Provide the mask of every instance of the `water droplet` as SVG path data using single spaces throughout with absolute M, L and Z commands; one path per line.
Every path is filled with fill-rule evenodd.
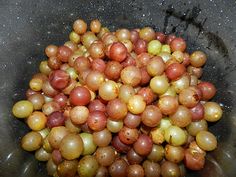
M 224 104 L 222 103 L 220 103 L 218 104 L 222 107 L 224 107 Z
M 99 6 L 98 9 L 99 12 L 104 11 L 104 6 Z

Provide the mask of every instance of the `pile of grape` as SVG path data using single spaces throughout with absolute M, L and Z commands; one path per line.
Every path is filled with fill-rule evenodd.
M 57 177 L 104 177 L 108 176 L 115 177 L 146 177 L 177 177 L 184 176 L 185 167 L 191 170 L 201 170 L 204 166 L 206 152 L 214 150 L 217 146 L 217 138 L 208 131 L 208 122 L 217 122 L 222 116 L 222 110 L 218 103 L 211 101 L 216 92 L 216 88 L 212 83 L 201 80 L 202 68 L 208 59 L 202 51 L 195 51 L 190 54 L 186 51 L 187 44 L 183 38 L 156 32 L 150 27 L 129 30 L 123 28 L 112 32 L 107 28 L 102 26 L 99 20 L 90 21 L 90 32 L 86 23 L 79 18 L 73 25 L 73 30 L 69 36 L 69 40 L 61 46 L 49 45 L 45 50 L 48 59 L 41 62 L 39 68 L 40 72 L 34 75 L 29 83 L 29 88 L 26 93 L 27 100 L 22 100 L 15 103 L 12 110 L 15 117 L 24 119 L 26 123 L 32 131 L 26 134 L 21 141 L 22 148 L 27 151 L 35 151 L 35 157 L 40 161 L 46 161 L 48 174 Z

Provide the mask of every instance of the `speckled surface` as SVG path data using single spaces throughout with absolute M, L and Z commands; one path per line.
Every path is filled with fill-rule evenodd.
M 37 71 L 39 62 L 46 58 L 43 53 L 45 46 L 51 43 L 58 44 L 62 44 L 66 40 L 71 29 L 71 25 L 77 17 L 83 18 L 88 22 L 92 19 L 99 18 L 105 26 L 114 29 L 121 27 L 132 28 L 146 26 L 151 26 L 158 30 L 168 33 L 175 33 L 187 39 L 189 46 L 188 51 L 200 49 L 206 52 L 209 58 L 208 63 L 205 67 L 204 79 L 209 80 L 216 84 L 218 88 L 218 92 L 215 100 L 221 103 L 225 111 L 223 119 L 216 124 L 211 126 L 211 130 L 216 134 L 219 141 L 218 149 L 209 155 L 207 165 L 205 169 L 198 173 L 188 172 L 187 177 L 235 177 L 236 139 L 236 94 L 236 4 L 235 0 L 229 0 L 225 1 L 219 0 L 181 1 L 162 0 L 150 1 L 134 0 L 130 1 L 120 0 L 114 1 L 96 0 L 92 1 L 84 0 L 57 1 L 47 0 L 34 1 L 24 0 L 14 0 L 8 1 L 0 0 L 0 116 L 0 176 L 35 177 L 39 177 L 46 176 L 45 166 L 33 160 L 33 155 L 22 151 L 19 147 L 19 138 L 28 130 L 23 122 L 14 119 L 11 115 L 10 109 L 13 103 L 18 100 L 24 98 L 24 93 L 31 75 Z

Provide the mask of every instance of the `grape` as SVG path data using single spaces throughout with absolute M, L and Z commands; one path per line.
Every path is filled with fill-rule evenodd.
M 137 40 L 134 44 L 134 50 L 136 54 L 140 54 L 146 52 L 147 52 L 147 42 L 145 40 L 141 39 L 137 39 Z
M 127 29 L 123 29 L 125 28 L 121 29 L 118 29 L 115 34 L 116 34 L 117 37 L 119 41 L 126 40 L 126 39 L 129 40 L 131 35 L 129 30 Z
M 204 106 L 200 103 L 197 104 L 197 105 L 192 108 L 190 108 L 190 110 L 192 117 L 192 121 L 198 121 L 202 119 L 203 119 L 204 115 Z
M 127 157 L 129 164 L 133 165 L 134 164 L 139 164 L 143 161 L 144 157 L 135 152 L 133 148 L 131 149 L 127 152 Z
M 57 53 L 57 57 L 60 61 L 64 62 L 68 62 L 69 57 L 72 55 L 72 51 L 69 47 L 65 46 L 62 46 L 58 47 Z
M 91 98 L 91 95 L 88 89 L 84 87 L 80 86 L 76 87 L 70 92 L 70 100 L 71 104 L 78 106 L 83 106 L 88 104 Z
M 186 48 L 186 43 L 183 38 L 178 38 L 178 37 L 174 39 L 173 39 L 170 44 L 171 50 L 174 51 L 180 51 L 184 52 L 184 51 Z
M 215 102 L 208 102 L 203 105 L 204 109 L 204 119 L 208 121 L 209 122 L 215 122 L 219 120 L 222 116 L 222 110 L 219 104 Z
M 126 103 L 127 103 L 130 98 L 135 94 L 135 91 L 133 87 L 129 85 L 122 85 L 119 90 L 119 98 Z
M 129 85 L 133 86 L 133 87 L 138 85 L 141 81 L 141 73 L 140 69 L 134 66 L 128 66 L 124 68 L 121 72 L 121 79 L 123 83 Z
M 15 116 L 18 118 L 24 118 L 29 116 L 33 111 L 33 104 L 29 101 L 25 100 L 21 100 L 14 104 L 13 109 L 12 107 L 12 112 L 14 115 Z
M 166 141 L 174 146 L 180 146 L 184 144 L 187 140 L 187 136 L 183 129 L 180 128 L 176 126 L 171 126 L 165 130 L 165 139 Z
M 182 90 L 179 94 L 179 102 L 183 105 L 189 108 L 191 108 L 197 105 L 201 98 L 201 96 L 199 94 L 198 90 L 194 87 L 189 87 L 187 88 Z
M 164 146 L 153 144 L 152 149 L 148 156 L 147 155 L 147 159 L 154 162 L 158 162 L 162 160 L 163 159 L 165 154 L 165 151 L 163 147 Z
M 137 140 L 134 144 L 133 149 L 134 147 L 135 152 L 136 152 L 140 155 L 147 155 L 151 152 L 153 144 L 153 143 L 150 137 L 144 134 L 141 134 Z
M 185 149 L 185 154 L 184 163 L 187 168 L 193 170 L 199 170 L 203 168 L 205 163 L 205 159 L 203 154 L 199 153 L 196 152 L 191 150 L 192 149 L 187 149 L 186 151 Z
M 48 136 L 48 139 L 49 143 L 52 148 L 59 149 L 61 142 L 64 137 L 69 134 L 68 128 L 67 130 L 64 126 L 59 126 L 57 127 L 53 127 L 50 132 Z
M 135 165 L 129 165 L 127 169 L 127 177 L 144 177 L 144 170 L 142 166 L 137 164 L 133 164 Z
M 190 62 L 192 66 L 196 67 L 200 67 L 204 65 L 207 59 L 206 55 L 201 51 L 196 51 L 192 53 L 190 57 Z
M 156 39 L 160 41 L 162 43 L 164 43 L 166 38 L 166 35 L 164 33 L 160 32 L 156 32 Z
M 166 145 L 165 148 L 165 158 L 169 161 L 176 163 L 177 163 L 181 162 L 184 158 L 184 148 L 183 148 L 180 146 L 176 146 Z
M 112 143 L 111 143 L 114 148 L 115 148 L 117 152 L 127 153 L 131 148 L 130 146 L 122 142 L 121 141 L 118 136 L 114 136 L 112 140 Z
M 208 130 L 208 125 L 206 120 L 203 119 L 198 121 L 192 122 L 186 127 L 186 128 L 189 134 L 193 136 L 196 136 L 198 132 L 205 130 Z
M 205 100 L 209 100 L 214 97 L 214 96 L 216 93 L 216 89 L 214 85 L 212 83 L 208 82 L 202 82 L 198 84 L 197 87 L 201 90 L 202 94 L 202 99 Z
M 196 137 L 196 141 L 199 147 L 204 150 L 207 151 L 211 151 L 215 149 L 216 149 L 217 145 L 217 141 L 215 136 L 211 133 L 208 131 L 199 131 L 201 132 L 197 133 Z
M 143 28 L 139 31 L 139 35 L 141 39 L 143 39 L 148 42 L 154 39 L 156 35 L 155 34 L 155 30 L 154 32 L 153 28 L 149 27 L 145 27 Z
M 123 143 L 128 144 L 132 144 L 137 141 L 139 134 L 138 130 L 136 129 L 132 129 L 124 126 L 119 132 L 118 134 L 119 138 Z
M 118 159 L 116 160 L 110 165 L 109 169 L 109 173 L 111 177 L 126 177 L 127 173 L 126 170 L 127 172 L 128 165 L 126 161 L 122 159 Z
M 40 133 L 33 131 L 32 131 L 28 133 L 22 138 L 21 142 L 21 146 L 24 150 L 29 151 L 34 151 L 38 149 L 39 149 L 42 144 L 42 135 L 41 137 Z
M 103 129 L 105 130 L 98 131 L 93 133 L 93 141 L 96 145 L 100 147 L 104 147 L 108 145 L 108 143 L 109 145 L 112 139 L 112 136 L 111 132 L 107 129 Z
M 115 120 L 121 120 L 126 116 L 128 109 L 127 111 L 127 107 L 125 103 L 126 102 L 121 101 L 123 100 L 118 99 L 114 99 L 110 101 L 109 101 L 106 108 L 107 112 L 108 115 L 110 119 Z
M 99 164 L 103 166 L 109 166 L 114 162 L 116 155 L 116 153 L 114 149 L 110 146 L 105 146 L 107 147 L 100 147 L 96 150 L 95 155 L 96 158 Z
M 141 116 L 139 115 L 133 114 L 129 112 L 128 112 L 125 118 L 124 119 L 124 123 L 127 127 L 131 128 L 135 128 L 139 126 L 141 122 Z
M 77 106 L 73 107 L 70 111 L 70 117 L 71 121 L 75 124 L 82 124 L 86 122 L 89 115 L 89 111 L 87 107 L 85 106 Z
M 94 177 L 96 174 L 99 167 L 99 165 L 95 157 L 90 155 L 87 155 L 85 156 L 81 159 L 80 160 L 78 166 L 77 171 L 80 177 Z
M 142 113 L 145 109 L 146 105 L 146 103 L 143 98 L 142 96 L 138 95 L 134 95 L 128 100 L 128 104 L 127 107 L 130 112 L 134 114 L 138 114 Z
M 161 173 L 161 169 L 159 164 L 148 160 L 144 161 L 143 165 L 142 165 L 144 169 L 145 176 L 148 177 L 160 177 Z
M 131 43 L 135 43 L 139 38 L 139 34 L 137 30 L 131 30 L 130 33 L 130 40 L 133 42 Z
M 123 121 L 117 121 L 109 119 L 107 121 L 107 128 L 110 132 L 115 133 L 119 132 L 120 130 L 123 126 Z
M 47 163 L 46 166 L 46 168 L 49 176 L 50 174 L 52 177 L 53 173 L 54 175 L 57 169 L 57 165 L 53 162 L 54 161 L 50 158 Z
M 68 85 L 70 76 L 69 75 L 68 73 L 62 70 L 56 70 L 52 72 L 51 72 L 49 76 L 49 81 L 51 85 L 54 89 L 63 89 Z
M 138 55 L 136 59 L 137 66 L 140 68 L 143 67 L 147 66 L 152 56 L 151 54 L 147 53 L 142 53 Z
M 86 78 L 85 82 L 89 89 L 91 89 L 93 91 L 97 91 L 101 85 L 105 80 L 104 74 L 98 71 L 93 71 L 89 72 Z
M 82 155 L 89 155 L 95 152 L 95 151 L 97 147 L 93 140 L 93 135 L 89 133 L 84 133 L 86 132 L 82 133 L 79 134 L 83 142 L 83 150 Z
M 83 150 L 83 141 L 79 135 L 73 134 L 67 134 L 62 140 L 60 144 L 60 151 L 63 157 L 68 160 L 72 160 L 77 158 L 82 154 Z
M 158 106 L 160 110 L 163 113 L 161 114 L 169 115 L 173 114 L 177 111 L 179 104 L 177 99 L 175 98 L 177 97 L 169 96 L 164 96 L 160 98 L 158 102 Z
M 105 116 L 104 112 L 98 111 L 92 111 L 94 112 L 90 112 L 87 120 L 87 123 L 89 127 L 90 128 L 95 131 L 99 131 L 103 130 L 106 126 L 107 121 L 106 114 Z
M 160 75 L 162 76 L 156 76 L 151 79 L 150 83 L 150 87 L 154 93 L 161 94 L 165 93 L 167 90 L 169 86 L 169 83 L 167 77 L 164 75 Z
M 51 154 L 53 162 L 57 165 L 61 163 L 63 160 L 63 158 L 60 151 L 61 150 L 55 149 L 51 152 L 53 153 Z
M 57 173 L 59 176 L 74 177 L 77 171 L 78 161 L 76 160 L 64 160 L 63 162 L 58 165 L 57 169 Z
M 144 87 L 142 88 L 138 91 L 138 95 L 140 95 L 145 99 L 143 100 L 147 103 L 145 104 L 150 104 L 154 101 L 155 97 L 155 96 L 152 90 L 148 87 Z
M 150 127 L 156 127 L 160 122 L 162 118 L 162 114 L 160 110 L 157 106 L 151 105 L 150 105 L 146 107 L 144 111 L 141 115 L 142 121 L 143 124 Z
M 111 80 L 109 80 L 107 81 L 102 83 L 100 87 L 99 88 L 99 96 L 103 99 L 107 101 L 114 99 L 118 96 L 119 91 L 119 87 L 118 87 L 117 83 Z
M 119 79 L 120 77 L 121 71 L 123 68 L 123 67 L 119 62 L 115 61 L 109 61 L 106 65 L 106 67 L 104 73 L 108 79 L 115 80 Z
M 175 80 L 179 78 L 180 77 L 185 73 L 186 69 L 184 66 L 184 65 L 177 63 L 172 63 L 174 64 L 170 64 L 166 69 L 165 72 L 167 77 L 171 80 Z
M 165 161 L 161 166 L 161 173 L 162 177 L 180 177 L 180 170 L 179 166 L 175 163 L 169 161 Z
M 97 173 L 95 177 L 108 177 L 109 175 L 108 169 L 106 167 L 100 166 L 97 171 Z
M 190 84 L 190 76 L 187 74 L 183 74 L 180 78 L 171 82 L 171 84 L 176 92 L 177 93 L 179 93 L 184 89 L 188 88 Z
M 158 75 L 162 75 L 165 69 L 165 64 L 162 58 L 158 56 L 154 57 L 147 63 L 147 71 L 149 75 L 154 76 Z
M 192 119 L 192 115 L 190 110 L 184 106 L 180 105 L 175 113 L 170 116 L 170 119 L 172 124 L 177 126 L 180 127 L 185 127 L 190 124 Z
M 41 147 L 41 148 L 36 151 L 35 154 L 35 158 L 40 161 L 48 161 L 50 159 L 51 155 L 51 154 L 47 152 L 44 148 Z
M 93 42 L 90 46 L 88 50 L 90 54 L 90 56 L 94 59 L 100 59 L 105 57 L 104 47 L 103 43 L 99 41 L 100 42 L 96 41 L 98 42 Z
M 115 42 L 117 43 L 113 43 L 110 48 L 110 52 L 109 50 L 110 55 L 109 55 L 112 60 L 116 61 L 121 62 L 126 58 L 127 54 L 127 49 L 124 44 L 123 44 L 119 42 Z

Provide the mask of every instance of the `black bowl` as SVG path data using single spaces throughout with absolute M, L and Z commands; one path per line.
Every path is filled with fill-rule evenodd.
M 40 1 L 14 0 L 10 1 L 0 1 L 0 76 L 0 177 L 10 176 L 27 177 L 33 176 L 41 177 L 46 176 L 45 165 L 34 160 L 33 154 L 23 151 L 19 145 L 21 137 L 29 130 L 23 122 L 14 118 L 11 113 L 11 109 L 14 102 L 25 98 L 25 93 L 31 76 L 38 71 L 39 62 L 45 59 L 44 48 L 51 43 L 59 45 L 68 39 L 68 35 L 71 30 L 72 23 L 79 17 L 89 22 L 93 19 L 97 18 L 101 20 L 103 24 L 113 30 L 121 27 L 132 28 L 147 26 L 152 26 L 156 30 L 163 31 L 168 34 L 171 33 L 184 37 L 188 42 L 188 46 L 187 50 L 190 52 L 198 49 L 203 51 L 207 54 L 208 58 L 207 64 L 204 68 L 203 80 L 207 80 L 213 82 L 216 86 L 218 90 L 214 100 L 220 103 L 224 110 L 223 118 L 218 122 L 210 126 L 210 130 L 217 136 L 218 142 L 218 149 L 208 154 L 205 168 L 199 172 L 194 172 L 188 171 L 186 176 L 193 177 L 206 177 L 232 177 L 236 176 L 235 160 L 236 156 L 236 72 L 235 68 L 236 64 L 236 4 L 235 0 L 222 1 L 218 0 L 180 1 L 162 0 L 150 1 L 134 0 L 130 1 L 124 0 L 115 1 L 96 0 L 90 1 L 86 0 L 54 1 L 48 1 L 44 0 Z

